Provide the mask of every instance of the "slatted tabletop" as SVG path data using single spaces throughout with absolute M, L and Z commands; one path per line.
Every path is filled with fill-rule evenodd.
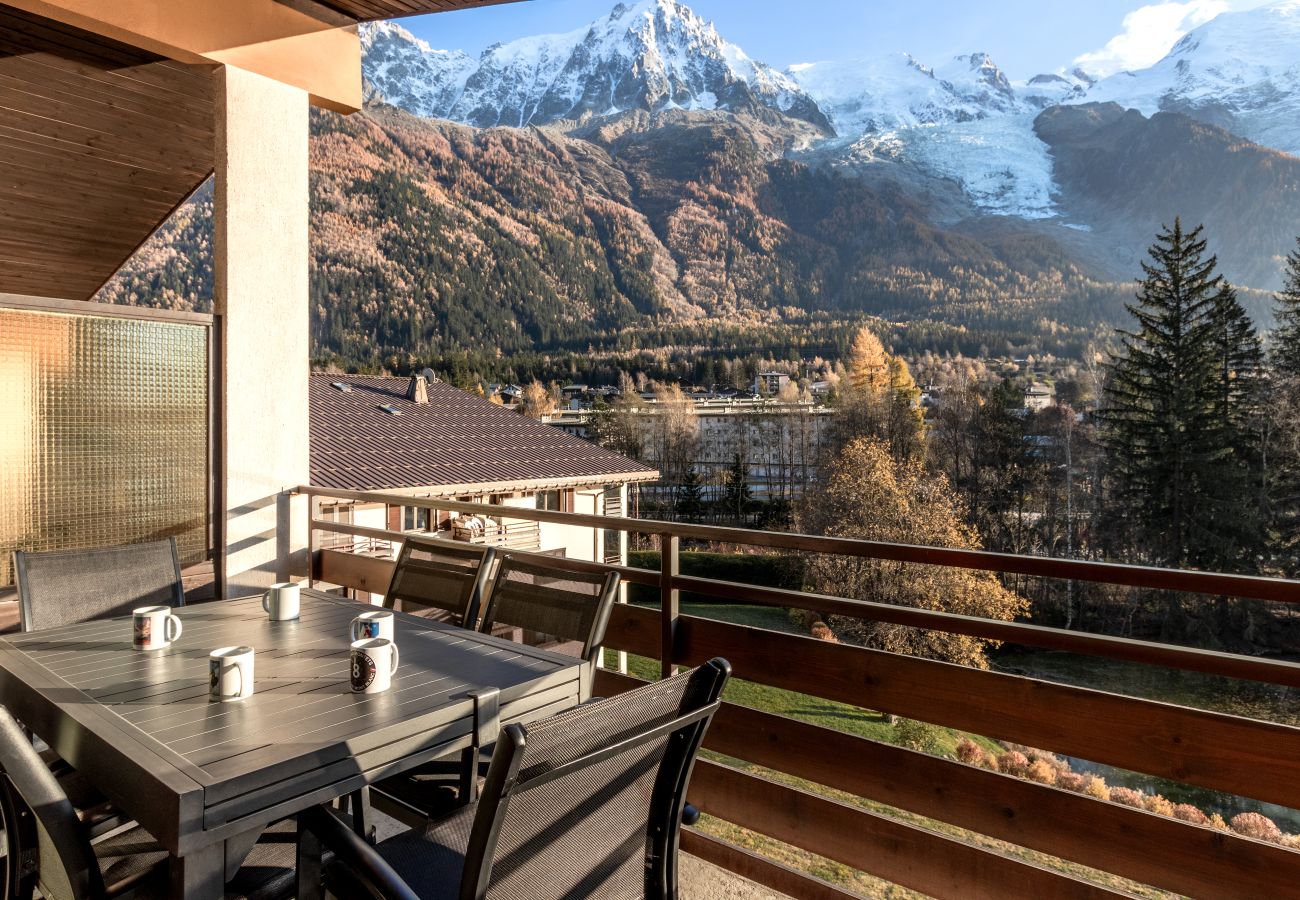
M 301 618 L 291 622 L 270 622 L 257 598 L 188 606 L 176 610 L 184 625 L 181 638 L 164 651 L 134 651 L 129 616 L 12 636 L 0 644 L 0 700 L 177 854 L 333 797 L 469 744 L 475 706 L 470 690 L 499 687 L 502 721 L 527 721 L 574 706 L 581 698 L 585 677 L 581 661 L 400 613 L 394 624 L 401 665 L 388 692 L 371 695 L 351 693 L 348 677 L 348 631 L 351 620 L 369 607 L 323 593 L 304 591 Z M 239 643 L 255 647 L 255 692 L 242 701 L 215 703 L 208 700 L 208 652 Z

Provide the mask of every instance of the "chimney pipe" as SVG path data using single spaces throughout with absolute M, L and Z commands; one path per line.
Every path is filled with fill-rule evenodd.
M 428 404 L 427 383 L 425 377 L 417 375 L 411 378 L 408 386 L 407 395 L 407 399 L 417 404 Z

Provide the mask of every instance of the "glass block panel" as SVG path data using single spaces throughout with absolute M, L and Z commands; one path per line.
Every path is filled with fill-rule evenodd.
M 209 547 L 209 452 L 208 327 L 196 324 L 0 308 L 0 587 L 13 585 L 12 550 L 86 549 L 176 536 L 183 565 L 204 560 Z

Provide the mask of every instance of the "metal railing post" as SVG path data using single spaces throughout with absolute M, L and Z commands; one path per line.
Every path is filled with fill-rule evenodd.
M 307 585 L 310 589 L 315 587 L 317 571 L 317 557 L 316 552 L 317 548 L 316 531 L 313 526 L 315 497 L 309 493 L 306 497 L 307 543 L 307 566 L 308 572 Z
M 680 539 L 677 535 L 661 534 L 661 560 L 660 583 L 661 607 L 661 675 L 665 678 L 671 677 L 676 671 L 673 663 L 676 627 L 679 616 L 680 592 L 676 586 L 676 580 L 680 573 Z

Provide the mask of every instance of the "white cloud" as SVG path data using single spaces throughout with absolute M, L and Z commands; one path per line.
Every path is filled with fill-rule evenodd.
M 1242 5 L 1224 0 L 1188 0 L 1188 2 L 1161 2 L 1143 6 L 1127 14 L 1122 23 L 1123 30 L 1099 49 L 1079 56 L 1073 62 L 1092 75 L 1104 77 L 1120 71 L 1145 68 L 1154 64 L 1166 55 L 1175 43 L 1189 31 L 1209 21 L 1221 13 Z

